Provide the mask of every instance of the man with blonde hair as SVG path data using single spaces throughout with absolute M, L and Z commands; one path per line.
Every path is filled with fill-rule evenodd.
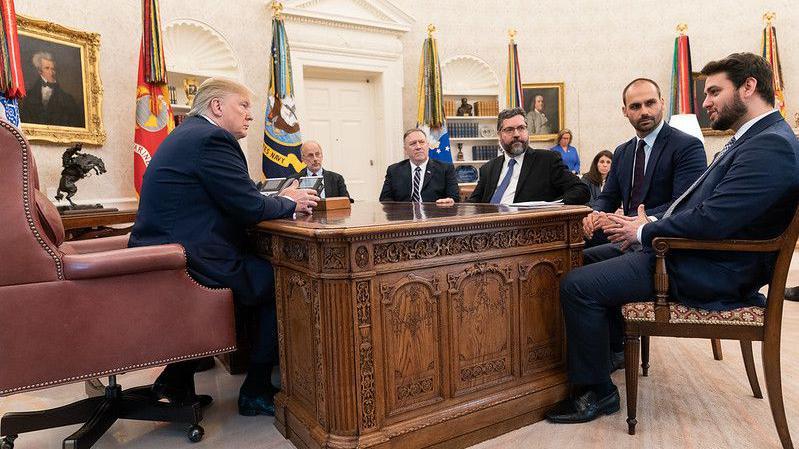
M 176 243 L 184 245 L 190 274 L 203 286 L 232 289 L 237 305 L 256 318 L 258 330 L 253 339 L 248 373 L 240 391 L 238 406 L 241 415 L 274 414 L 273 398 L 275 391 L 269 381 L 272 368 L 278 361 L 273 268 L 269 262 L 254 255 L 247 244 L 246 229 L 264 220 L 289 217 L 294 213 L 310 213 L 318 198 L 313 190 L 298 189 L 296 181 L 275 198 L 261 195 L 248 174 L 247 162 L 238 141 L 246 136 L 252 119 L 249 89 L 237 82 L 221 78 L 210 78 L 199 87 L 190 116 L 162 142 L 144 174 L 138 212 L 129 243 L 130 247 Z M 198 401 L 206 406 L 212 398 L 195 394 L 193 382 L 196 361 L 169 364 L 153 385 L 156 394 L 171 401 Z

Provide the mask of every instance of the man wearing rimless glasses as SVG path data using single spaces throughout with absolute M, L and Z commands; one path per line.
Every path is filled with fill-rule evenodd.
M 520 108 L 502 110 L 498 117 L 498 125 L 499 139 L 503 154 L 481 166 L 478 184 L 468 202 L 480 203 L 507 204 L 530 201 L 553 201 L 562 199 L 565 204 L 586 204 L 590 198 L 590 192 L 587 186 L 568 170 L 558 153 L 547 150 L 537 150 L 529 147 L 529 130 L 524 110 Z

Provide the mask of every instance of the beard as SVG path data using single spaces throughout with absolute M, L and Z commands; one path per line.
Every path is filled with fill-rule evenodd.
M 740 96 L 736 93 L 733 97 L 732 103 L 724 106 L 718 110 L 716 121 L 711 120 L 711 128 L 715 130 L 726 130 L 731 128 L 731 126 L 747 113 L 747 109 Z
M 507 145 L 500 141 L 500 146 L 506 153 L 512 157 L 518 156 L 525 152 L 528 145 L 527 141 L 520 139 L 515 139 Z
M 632 124 L 635 130 L 641 133 L 647 133 L 655 128 L 660 122 L 659 117 L 648 116 L 644 116 L 639 118 L 636 122 Z M 647 124 L 643 124 L 642 122 L 649 120 L 651 121 Z

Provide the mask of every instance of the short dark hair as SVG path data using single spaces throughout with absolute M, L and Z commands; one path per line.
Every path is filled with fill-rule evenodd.
M 647 78 L 636 78 L 627 85 L 624 89 L 622 94 L 623 100 L 623 105 L 625 106 L 627 105 L 626 100 L 626 94 L 630 87 L 635 84 L 639 82 L 647 82 L 651 84 L 655 87 L 657 92 L 658 98 L 662 98 L 661 90 L 658 84 L 654 80 Z
M 749 77 L 756 79 L 756 91 L 761 97 L 765 101 L 771 106 L 775 106 L 775 96 L 773 84 L 773 74 L 772 67 L 764 57 L 750 53 L 733 53 L 723 59 L 716 61 L 712 61 L 705 65 L 701 73 L 707 76 L 713 75 L 724 72 L 736 88 L 736 89 L 743 85 Z
M 427 136 L 427 135 L 424 130 L 417 128 L 410 128 L 412 129 L 408 129 L 404 132 L 403 139 L 403 144 L 405 140 L 410 134 L 411 134 L 415 132 L 419 132 L 423 134 L 426 138 Z
M 497 123 L 497 131 L 500 131 L 503 121 L 518 115 L 521 115 L 524 119 L 527 125 L 526 113 L 522 108 L 518 107 L 516 108 L 504 109 L 498 114 Z

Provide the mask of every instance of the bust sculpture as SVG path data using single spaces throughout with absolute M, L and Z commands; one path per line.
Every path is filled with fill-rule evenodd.
M 457 110 L 456 116 L 471 116 L 473 107 L 467 102 L 467 98 L 462 98 L 461 100 L 461 104 Z

